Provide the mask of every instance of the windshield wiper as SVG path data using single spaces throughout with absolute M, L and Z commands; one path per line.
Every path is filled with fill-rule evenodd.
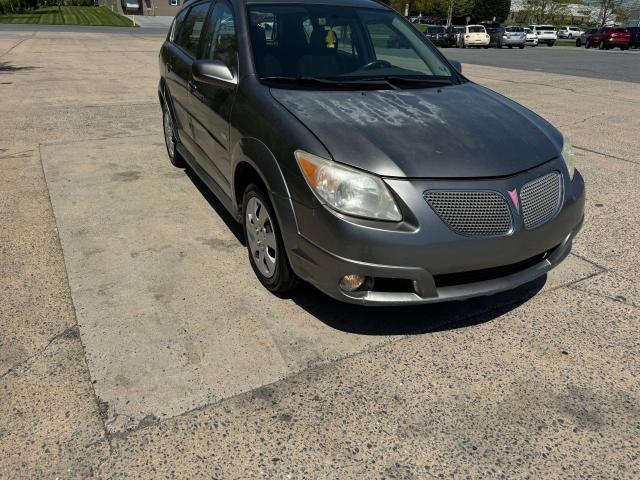
M 313 77 L 296 77 L 274 76 L 268 76 L 266 77 L 259 77 L 261 81 L 302 85 L 311 86 L 336 87 L 361 88 L 373 88 L 390 87 L 395 88 L 392 84 L 384 79 L 378 80 L 360 79 L 356 80 L 324 79 Z
M 448 79 L 443 79 L 413 78 L 394 76 L 386 76 L 382 78 L 387 82 L 392 85 L 417 85 L 434 87 L 451 85 L 453 84 L 452 80 Z

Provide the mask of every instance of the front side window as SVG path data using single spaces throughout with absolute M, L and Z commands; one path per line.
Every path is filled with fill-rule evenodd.
M 230 5 L 224 1 L 219 1 L 215 6 L 209 19 L 207 29 L 203 43 L 203 49 L 201 57 L 204 59 L 217 60 L 224 62 L 230 69 L 237 70 L 237 51 L 238 51 L 235 22 L 233 12 Z
M 189 54 L 195 58 L 198 48 L 200 37 L 207 14 L 210 6 L 210 2 L 205 2 L 196 5 L 191 8 L 187 16 L 178 30 L 174 42 Z
M 255 66 L 259 77 L 313 78 L 346 80 L 353 79 L 375 79 L 389 77 L 426 78 L 455 79 L 455 73 L 430 44 L 398 15 L 391 11 L 367 8 L 318 5 L 252 5 L 248 7 L 251 43 Z

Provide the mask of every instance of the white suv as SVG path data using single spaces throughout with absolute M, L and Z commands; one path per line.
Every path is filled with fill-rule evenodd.
M 530 25 L 529 27 L 536 35 L 538 39 L 538 44 L 546 44 L 549 46 L 553 46 L 557 39 L 557 34 L 554 26 L 550 25 Z
M 558 38 L 566 38 L 570 39 L 579 38 L 582 33 L 582 32 L 578 27 L 572 26 L 564 26 L 559 29 L 558 34 Z

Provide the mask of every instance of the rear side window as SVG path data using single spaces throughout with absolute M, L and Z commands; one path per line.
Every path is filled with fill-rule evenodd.
M 174 42 L 193 57 L 195 57 L 197 53 L 200 36 L 210 5 L 209 1 L 193 6 L 177 32 Z
M 628 30 L 625 28 L 614 28 L 613 31 L 613 33 L 628 33 Z

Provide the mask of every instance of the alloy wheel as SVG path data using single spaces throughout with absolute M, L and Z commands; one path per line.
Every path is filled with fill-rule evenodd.
M 173 159 L 175 155 L 175 143 L 173 133 L 173 125 L 171 115 L 168 108 L 165 105 L 163 119 L 164 127 L 164 131 L 165 141 L 168 153 L 170 158 Z
M 254 264 L 262 275 L 266 278 L 271 278 L 275 274 L 278 260 L 277 241 L 274 225 L 268 210 L 258 197 L 251 197 L 248 201 L 245 214 L 246 216 L 246 232 L 248 244 Z

